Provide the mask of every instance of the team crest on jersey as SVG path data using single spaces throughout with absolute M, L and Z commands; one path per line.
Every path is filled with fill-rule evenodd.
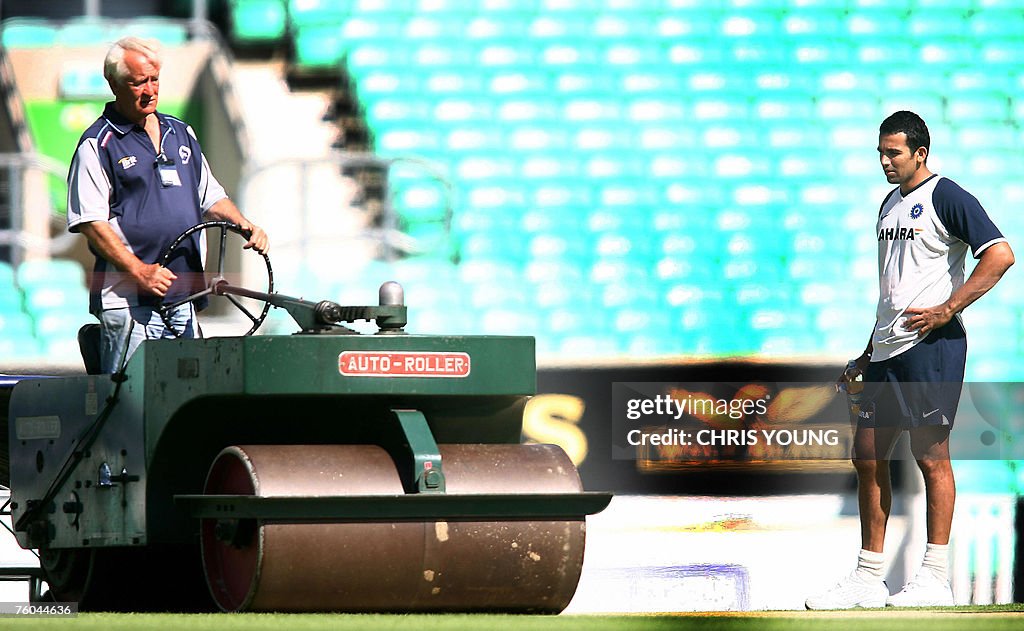
M 910 212 L 910 217 L 913 219 L 917 219 L 923 214 L 924 208 L 922 203 L 916 203 L 912 208 Z
M 118 162 L 122 167 L 125 170 L 129 169 L 137 164 L 137 160 L 136 156 L 127 156 L 118 160 Z
M 178 153 L 183 165 L 187 165 L 189 163 L 191 156 L 191 151 L 189 147 L 182 145 L 179 149 Z

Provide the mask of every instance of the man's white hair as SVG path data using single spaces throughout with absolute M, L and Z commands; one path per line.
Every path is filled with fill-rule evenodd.
M 107 53 L 104 63 L 104 78 L 109 82 L 123 84 L 128 74 L 128 70 L 124 60 L 125 52 L 129 50 L 135 51 L 143 55 L 147 60 L 158 68 L 162 66 L 161 49 L 159 42 L 154 39 L 145 39 L 132 36 L 128 36 L 120 39 L 111 46 Z

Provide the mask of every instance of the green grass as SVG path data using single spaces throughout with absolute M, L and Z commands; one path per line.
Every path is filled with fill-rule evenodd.
M 514 629 L 518 631 L 580 631 L 741 630 L 828 630 L 871 631 L 897 628 L 901 631 L 925 630 L 930 631 L 979 631 L 1020 629 L 1024 620 L 1024 604 L 982 607 L 960 607 L 925 610 L 870 610 L 846 612 L 770 612 L 704 613 L 669 615 L 608 615 L 518 616 L 490 615 L 262 614 L 106 614 L 84 613 L 74 618 L 5 618 L 0 621 L 0 628 L 7 629 L 124 631 L 130 630 L 167 631 L 458 631 Z

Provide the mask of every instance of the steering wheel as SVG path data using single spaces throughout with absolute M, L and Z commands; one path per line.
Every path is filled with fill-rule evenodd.
M 181 233 L 169 246 L 160 260 L 161 265 L 166 266 L 175 255 L 183 242 L 198 233 L 209 230 L 220 230 L 218 268 L 215 275 L 207 278 L 207 287 L 186 297 L 169 303 L 164 301 L 157 309 L 167 329 L 173 333 L 174 337 L 180 337 L 184 331 L 176 330 L 170 319 L 170 314 L 179 306 L 208 295 L 220 295 L 226 298 L 252 322 L 252 327 L 242 335 L 251 335 L 262 325 L 272 304 L 266 298 L 273 293 L 273 272 L 269 258 L 265 253 L 252 251 L 263 258 L 267 272 L 268 284 L 266 292 L 256 292 L 237 287 L 232 287 L 224 277 L 224 265 L 228 233 L 232 232 L 247 240 L 252 236 L 250 232 L 231 222 L 225 221 L 211 221 L 195 225 Z M 263 302 L 262 310 L 257 316 L 234 296 L 245 296 Z

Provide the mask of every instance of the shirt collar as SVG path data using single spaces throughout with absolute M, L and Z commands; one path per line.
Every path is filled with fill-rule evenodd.
M 123 136 L 134 128 L 141 128 L 121 114 L 115 107 L 115 102 L 111 101 L 106 103 L 103 114 L 103 117 L 119 136 Z M 156 112 L 157 119 L 162 129 L 169 129 L 174 134 L 174 130 L 163 114 Z

